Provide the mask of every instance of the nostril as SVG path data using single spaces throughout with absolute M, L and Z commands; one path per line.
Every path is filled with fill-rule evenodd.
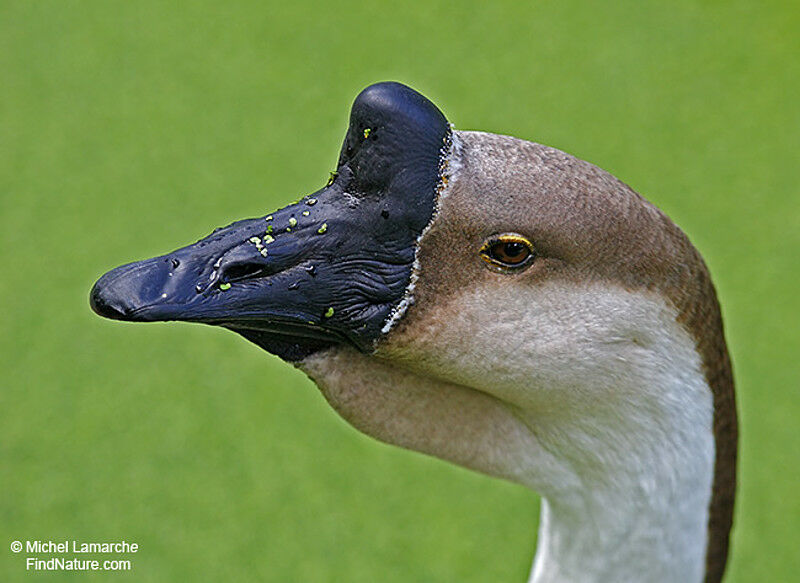
M 267 276 L 271 273 L 266 264 L 247 261 L 231 263 L 221 266 L 220 273 L 220 280 L 224 282 L 233 282 Z

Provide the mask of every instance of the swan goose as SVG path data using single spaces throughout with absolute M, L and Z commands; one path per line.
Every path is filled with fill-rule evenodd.
M 731 371 L 716 294 L 703 260 L 684 234 L 663 213 L 609 173 L 558 150 L 511 137 L 453 129 L 441 112 L 418 92 L 395 82 L 369 86 L 356 98 L 336 171 L 323 189 L 265 217 L 239 221 L 171 254 L 118 267 L 100 278 L 89 295 L 92 307 L 101 316 L 128 321 L 192 321 L 227 327 L 303 370 L 320 388 L 327 401 L 351 424 L 372 437 L 531 487 L 543 496 L 538 541 L 531 582 L 586 581 L 719 582 L 725 569 L 734 501 L 737 424 Z

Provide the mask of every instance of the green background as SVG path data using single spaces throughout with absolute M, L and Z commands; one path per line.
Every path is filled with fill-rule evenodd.
M 98 581 L 523 581 L 528 573 L 536 536 L 538 498 L 526 490 L 362 437 L 337 417 L 305 376 L 227 331 L 191 325 L 129 325 L 103 320 L 90 313 L 86 297 L 93 280 L 113 266 L 180 247 L 235 219 L 263 214 L 321 186 L 334 166 L 353 96 L 371 82 L 391 79 L 409 83 L 435 101 L 457 127 L 511 134 L 564 149 L 611 171 L 667 211 L 689 234 L 711 266 L 721 298 L 738 386 L 741 427 L 740 486 L 728 581 L 790 581 L 800 572 L 799 369 L 800 123 L 800 14 L 796 2 L 603 2 L 568 0 L 534 2 L 267 3 L 0 1 L 0 484 L 0 580 L 77 579 L 73 574 L 25 574 L 23 554 L 10 554 L 12 539 L 130 540 L 141 544 L 132 573 L 86 577 Z

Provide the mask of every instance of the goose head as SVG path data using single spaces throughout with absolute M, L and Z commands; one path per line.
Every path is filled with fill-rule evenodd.
M 109 271 L 93 287 L 89 303 L 102 316 L 129 321 L 191 321 L 227 327 L 300 368 L 314 380 L 330 404 L 353 426 L 375 438 L 529 486 L 543 496 L 538 545 L 532 581 L 720 581 L 726 560 L 735 482 L 736 420 L 731 372 L 715 291 L 702 258 L 677 226 L 654 206 L 609 173 L 558 150 L 507 136 L 454 130 L 433 103 L 403 84 L 382 83 L 368 87 L 356 98 L 336 171 L 323 189 L 265 217 L 236 222 L 185 248 Z

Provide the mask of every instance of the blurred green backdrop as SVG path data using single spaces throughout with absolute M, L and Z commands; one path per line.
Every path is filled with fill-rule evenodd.
M 167 252 L 235 219 L 263 214 L 321 186 L 335 163 L 351 101 L 362 87 L 381 79 L 407 82 L 434 100 L 457 127 L 512 134 L 565 149 L 616 174 L 667 211 L 689 234 L 708 260 L 719 289 L 738 383 L 741 424 L 740 488 L 728 581 L 790 581 L 800 572 L 799 296 L 800 198 L 800 13 L 795 2 L 629 1 L 610 3 L 573 0 L 518 2 L 315 3 L 306 0 L 278 3 L 58 1 L 0 2 L 0 307 L 0 581 L 28 581 L 23 556 L 8 551 L 12 539 L 130 540 L 140 543 L 132 574 L 80 576 L 81 580 L 346 581 L 525 581 L 536 538 L 537 498 L 524 489 L 372 441 L 344 425 L 303 375 L 227 331 L 188 325 L 124 325 L 93 316 L 86 299 L 95 277 L 119 263 Z M 75 580 L 70 573 L 52 573 L 46 578 Z

